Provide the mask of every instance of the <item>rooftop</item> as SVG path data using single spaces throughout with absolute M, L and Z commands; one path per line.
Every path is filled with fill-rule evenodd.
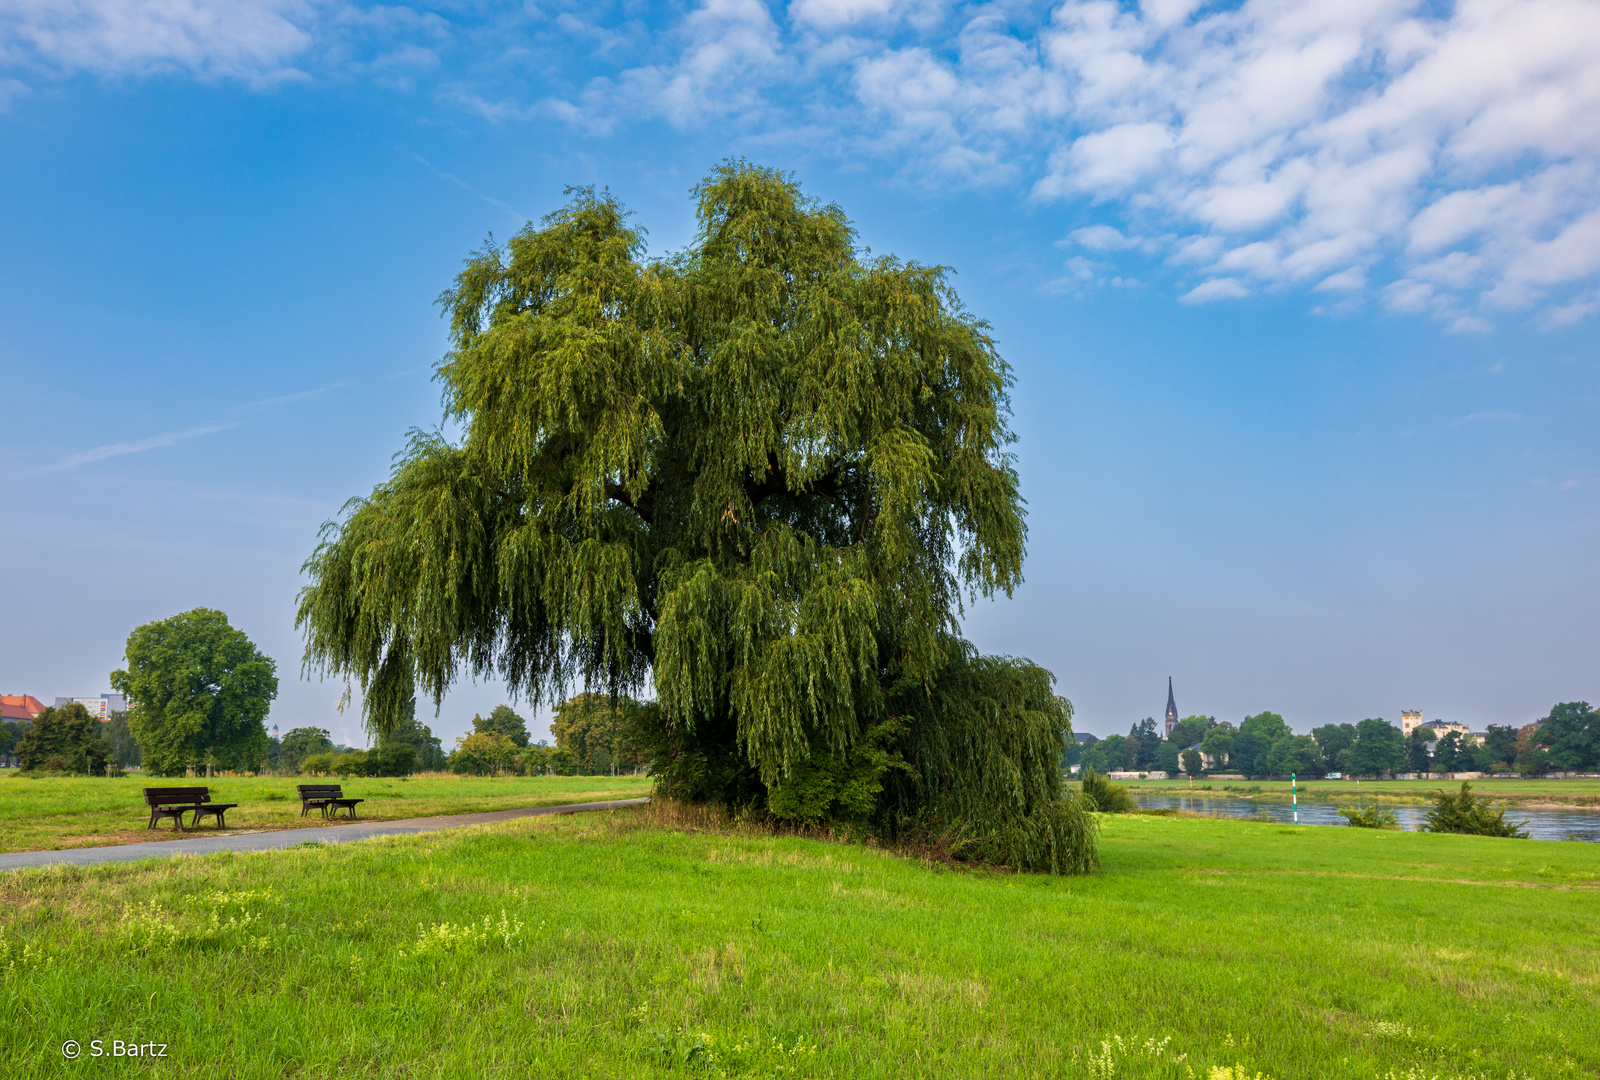
M 44 703 L 30 695 L 0 695 L 0 718 L 6 721 L 31 720 L 45 708 Z

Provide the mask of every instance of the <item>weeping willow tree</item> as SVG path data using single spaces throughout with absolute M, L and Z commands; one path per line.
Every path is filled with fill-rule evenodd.
M 438 369 L 447 416 L 463 434 L 414 433 L 387 482 L 349 504 L 308 561 L 298 615 L 310 671 L 359 681 L 368 726 L 383 735 L 420 691 L 437 701 L 460 675 L 499 676 L 524 698 L 554 700 L 573 683 L 619 694 L 655 690 L 635 724 L 663 794 L 756 807 L 793 820 L 848 820 L 884 833 L 937 827 L 961 833 L 982 857 L 1061 872 L 1090 869 L 1095 851 L 1088 818 L 1062 795 L 1058 764 L 1071 706 L 1053 695 L 1049 673 L 1024 661 L 978 657 L 956 634 L 962 599 L 1010 592 L 1020 581 L 1026 527 L 1006 429 L 1010 375 L 983 322 L 964 310 L 942 269 L 863 255 L 842 209 L 806 198 L 785 174 L 729 161 L 694 189 L 700 231 L 688 251 L 647 261 L 640 233 L 610 194 L 575 188 L 569 204 L 509 240 L 474 253 L 442 299 L 453 346 Z

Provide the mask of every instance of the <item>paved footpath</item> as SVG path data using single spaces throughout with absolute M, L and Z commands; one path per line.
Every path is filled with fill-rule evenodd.
M 201 855 L 210 853 L 280 849 L 307 842 L 344 843 L 385 836 L 404 835 L 501 822 L 523 817 L 620 808 L 646 803 L 647 797 L 624 800 L 583 803 L 453 815 L 274 831 L 260 831 L 207 836 L 200 833 L 186 833 L 182 839 L 114 846 L 0 854 L 0 871 L 57 864 L 86 865 L 103 862 L 128 861 L 168 855 Z

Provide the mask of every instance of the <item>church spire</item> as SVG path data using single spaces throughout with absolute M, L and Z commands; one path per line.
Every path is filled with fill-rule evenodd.
M 1179 719 L 1175 703 L 1171 676 L 1169 676 L 1169 690 L 1165 716 L 1166 735 L 1170 737 L 1172 731 Z

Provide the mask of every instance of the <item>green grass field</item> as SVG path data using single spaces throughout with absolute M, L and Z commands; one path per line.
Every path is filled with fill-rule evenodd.
M 1561 1080 L 1600 1075 L 1600 846 L 1177 818 L 1119 817 L 1105 821 L 1102 875 L 1075 879 L 951 870 L 856 845 L 672 828 L 663 806 L 331 846 L 0 874 L 4 1061 L 11 1076 L 98 1076 L 144 1068 L 149 1076 L 330 1077 L 1161 1077 L 1176 1080 L 1418 1080 L 1465 1077 Z M 167 1057 L 138 1063 L 111 1058 L 115 1041 L 166 1044 Z M 68 1063 L 59 1049 L 70 1038 L 84 1057 Z
M 1471 781 L 1475 793 L 1512 803 L 1582 806 L 1600 806 L 1600 779 L 1575 778 L 1562 780 L 1485 778 Z M 1456 791 L 1461 781 L 1433 780 L 1330 781 L 1326 780 L 1301 781 L 1296 785 L 1301 798 L 1312 798 L 1330 801 L 1367 800 L 1425 803 L 1436 790 Z M 1210 793 L 1221 796 L 1245 794 L 1290 797 L 1291 781 L 1247 780 L 1225 780 L 1199 778 L 1194 781 L 1194 790 L 1198 793 L 1209 786 Z M 1132 790 L 1154 793 L 1189 792 L 1190 780 L 1184 778 L 1165 780 L 1118 780 Z
M 383 820 L 639 797 L 649 793 L 651 781 L 648 777 L 535 777 L 476 778 L 432 773 L 402 779 L 224 778 L 181 780 L 132 776 L 121 778 L 30 778 L 10 771 L 0 778 L 0 852 L 63 849 L 173 839 L 177 834 L 169 818 L 156 829 L 147 829 L 148 812 L 140 790 L 145 786 L 210 786 L 213 800 L 240 804 L 226 815 L 230 831 L 296 828 L 328 824 L 316 812 L 302 818 L 296 784 L 339 782 L 347 795 L 366 799 L 356 810 L 361 820 Z M 216 832 L 214 819 L 207 819 L 200 834 Z

